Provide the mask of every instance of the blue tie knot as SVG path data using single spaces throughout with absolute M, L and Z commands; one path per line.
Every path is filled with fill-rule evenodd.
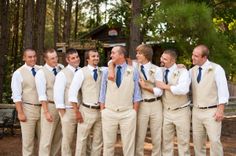
M 31 71 L 34 77 L 36 74 L 35 68 L 32 68 Z
M 97 69 L 94 69 L 93 72 L 94 72 L 93 77 L 96 82 L 97 80 L 98 74 L 97 73 Z
M 57 72 L 56 68 L 53 68 L 53 72 L 56 77 L 57 74 Z

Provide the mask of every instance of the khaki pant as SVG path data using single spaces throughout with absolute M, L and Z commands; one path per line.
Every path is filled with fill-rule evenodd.
M 177 135 L 178 151 L 178 155 L 181 156 L 190 156 L 190 151 L 189 147 L 190 141 L 190 126 L 191 116 L 191 112 L 189 107 L 187 107 L 177 110 L 168 110 L 164 109 L 163 131 L 163 146 L 162 155 L 165 156 L 174 156 L 174 145 L 173 141 L 175 133 L 175 131 Z
M 75 114 L 73 109 L 67 109 L 66 108 L 65 113 L 62 117 L 60 114 L 62 129 L 62 137 L 61 154 L 63 156 L 71 156 L 73 155 L 72 148 L 72 144 L 74 139 L 76 127 L 77 127 L 77 123 Z
M 48 104 L 48 109 L 51 114 L 53 118 L 53 122 L 48 122 L 44 114 L 43 108 L 42 107 L 41 114 L 41 133 L 39 151 L 39 156 L 56 156 L 56 155 L 60 149 L 61 143 L 62 133 L 60 119 L 59 114 L 54 104 Z
M 25 104 L 23 104 L 23 110 L 26 116 L 26 122 L 20 122 L 21 126 L 22 138 L 22 155 L 25 156 L 33 156 L 35 155 L 34 152 L 35 138 L 37 138 L 39 142 L 40 132 L 40 114 L 41 108 L 40 106 L 36 106 Z
M 223 156 L 223 148 L 220 140 L 221 134 L 221 132 L 222 122 L 219 122 L 215 121 L 214 115 L 217 109 L 218 108 L 203 109 L 199 109 L 194 107 L 193 110 L 192 125 L 193 123 L 193 140 L 194 146 L 195 156 L 206 156 L 206 148 L 205 144 L 208 136 L 210 143 L 210 155 L 213 156 Z
M 123 155 L 126 156 L 132 156 L 136 155 L 134 154 L 135 146 L 134 148 L 135 142 L 136 122 L 136 112 L 133 108 L 128 110 L 117 112 L 119 111 L 114 111 L 107 108 L 103 110 L 102 111 L 102 127 L 104 144 L 104 148 L 103 155 L 106 156 L 114 156 L 114 151 L 117 135 L 118 126 L 119 126 L 121 134 L 122 143 L 123 149 Z
M 137 126 L 136 143 L 136 147 L 135 156 L 143 156 L 144 154 L 144 143 L 148 126 L 149 123 L 150 125 L 151 136 L 153 148 L 152 149 L 152 156 L 161 156 L 161 146 L 162 122 L 162 104 L 160 100 L 159 101 L 149 102 L 144 102 L 140 103 L 139 111 L 138 113 Z
M 91 143 L 92 143 L 91 147 L 91 151 L 90 155 L 93 156 L 99 156 L 101 155 L 102 145 L 102 131 L 101 114 L 99 109 L 93 109 L 87 108 L 81 105 L 80 107 L 80 111 L 82 115 L 83 119 L 83 123 L 78 123 L 77 128 L 77 132 L 76 151 L 76 156 L 86 156 L 87 147 L 87 142 L 89 138 L 92 130 L 93 139 Z

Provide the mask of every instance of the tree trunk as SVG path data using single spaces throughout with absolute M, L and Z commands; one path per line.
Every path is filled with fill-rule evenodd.
M 38 28 L 36 29 L 38 30 L 34 31 L 36 35 L 34 36 L 35 38 L 35 42 L 36 40 L 35 44 L 36 44 L 35 48 L 37 52 L 41 52 L 40 53 L 44 51 L 44 40 L 45 28 L 46 12 L 46 6 L 47 0 L 37 0 L 36 7 L 37 16 L 35 16 L 36 20 L 35 21 L 35 28 Z
M 72 0 L 68 0 L 66 1 L 67 3 L 66 11 L 65 16 L 65 20 L 63 21 L 65 21 L 64 25 L 63 36 L 63 41 L 67 43 L 69 42 L 70 35 L 71 19 L 71 14 L 72 4 Z
M 21 25 L 21 29 L 20 34 L 21 32 L 20 45 L 20 51 L 23 51 L 24 45 L 24 39 L 25 25 L 25 19 L 24 21 L 25 17 L 25 7 L 26 3 L 25 5 L 25 0 L 22 0 L 21 5 L 22 5 L 22 9 L 21 13 L 22 11 L 22 16 L 21 20 L 22 24 Z
M 26 0 L 25 15 L 25 28 L 24 33 L 23 48 L 27 48 L 31 47 L 32 49 L 33 45 L 33 29 L 34 13 L 34 0 Z
M 136 23 L 137 18 L 140 14 L 141 8 L 141 1 L 139 0 L 131 0 L 131 6 L 132 12 L 130 26 L 130 30 L 129 45 L 128 50 L 129 48 L 129 56 L 131 59 L 135 59 L 136 54 L 135 53 L 135 49 L 141 42 L 140 28 L 139 24 Z
M 6 73 L 3 68 L 7 64 L 6 57 L 6 56 L 8 52 L 9 34 L 8 36 L 9 28 L 8 22 L 9 4 L 9 0 L 1 0 L 0 3 L 0 17 L 1 21 L 0 30 L 1 28 L 0 37 L 0 103 L 2 103 L 3 97 L 3 88 L 4 82 L 3 84 L 6 75 L 4 74 Z
M 75 15 L 75 21 L 74 34 L 74 39 L 75 41 L 77 37 L 78 23 L 78 16 L 77 18 L 78 14 L 78 4 L 79 0 L 76 1 Z
M 59 28 L 59 24 L 58 26 L 59 22 L 59 18 L 58 20 L 59 16 L 58 18 L 59 12 L 59 7 L 60 3 L 59 5 L 60 1 L 58 0 L 56 0 L 55 4 L 54 15 L 54 47 L 56 50 L 56 44 L 59 40 L 58 36 Z

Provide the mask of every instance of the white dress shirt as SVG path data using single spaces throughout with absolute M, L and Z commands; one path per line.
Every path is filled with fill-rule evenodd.
M 159 66 L 158 68 L 154 68 L 156 69 L 154 77 L 155 79 L 155 81 L 163 81 L 163 75 L 162 70 Z M 149 80 L 149 73 L 152 71 L 150 71 L 152 66 L 151 62 L 147 62 L 149 63 L 143 64 L 146 77 L 147 77 L 147 80 Z M 155 96 L 159 97 L 161 96 L 163 92 L 162 89 L 158 88 L 159 87 L 154 87 L 153 90 Z M 137 68 L 138 66 L 138 64 L 136 62 L 133 62 L 133 66 Z M 139 64 L 139 66 L 140 65 L 142 64 Z
M 12 97 L 10 98 L 12 98 L 14 103 L 17 102 L 23 101 L 22 100 L 22 85 L 23 79 L 19 70 L 16 70 L 13 74 L 11 84 L 12 93 Z M 22 66 L 26 67 L 26 69 L 30 71 L 31 72 L 32 72 L 31 69 L 34 68 L 29 66 L 25 64 Z M 37 70 L 35 67 L 35 71 L 37 72 Z
M 214 75 L 216 76 L 214 76 L 217 88 L 217 89 L 219 104 L 228 103 L 229 95 L 227 80 L 226 78 L 224 69 L 219 65 L 217 64 L 215 69 L 214 71 Z M 211 63 L 208 59 L 201 67 L 202 67 L 202 73 L 201 77 L 203 77 L 205 72 L 209 70 L 211 67 L 212 69 Z M 190 75 L 192 78 L 192 69 L 190 69 Z
M 191 78 L 190 78 L 188 70 L 183 68 L 180 76 L 179 77 L 178 81 L 176 85 L 171 85 L 170 87 L 170 91 L 175 95 L 186 95 L 189 91 L 190 86 L 191 82 Z M 178 68 L 176 64 L 173 64 L 169 69 L 168 67 L 169 71 L 167 79 L 170 80 L 170 79 L 173 75 L 174 74 L 178 74 L 176 73 L 175 73 L 177 68 Z M 162 68 L 164 69 L 163 73 L 165 74 L 165 70 L 168 68 Z
M 82 69 L 78 70 L 74 75 L 74 77 L 71 83 L 69 91 L 69 101 L 71 102 L 78 103 L 78 92 L 80 89 L 84 80 L 84 75 Z M 94 73 L 93 70 L 98 68 L 99 67 L 94 68 L 93 66 L 89 65 L 87 65 L 90 71 L 92 78 Z M 89 103 L 85 103 L 91 105 L 96 106 L 95 104 Z M 101 68 L 103 71 L 105 67 L 102 67 L 104 68 Z
M 46 80 L 45 75 L 42 69 L 38 71 L 35 76 L 36 87 L 39 98 L 39 101 L 47 101 L 46 88 Z M 53 69 L 54 67 L 52 67 L 47 64 L 43 65 L 50 71 L 54 74 Z M 57 72 L 59 72 L 61 67 L 58 64 L 58 66 L 54 68 L 56 68 Z
M 65 72 L 59 72 L 56 76 L 54 86 L 54 101 L 57 109 L 59 109 L 72 108 L 70 107 L 65 105 L 65 96 L 64 96 L 66 84 L 67 83 L 67 79 L 64 73 Z M 76 69 L 76 68 L 72 67 L 74 66 L 68 65 L 67 65 L 66 69 L 67 68 L 73 72 L 74 74 Z M 77 69 L 79 69 L 78 67 Z

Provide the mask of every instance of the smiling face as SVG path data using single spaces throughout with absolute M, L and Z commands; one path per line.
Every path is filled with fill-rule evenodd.
M 203 47 L 199 46 L 195 48 L 194 49 L 192 53 L 192 61 L 193 65 L 196 65 L 200 66 L 204 64 L 207 60 L 207 56 L 205 55 L 203 55 L 203 49 L 204 51 Z
M 167 53 L 163 53 L 160 59 L 161 65 L 162 66 L 168 68 L 169 68 L 175 63 L 175 59 L 169 54 Z
M 58 57 L 56 51 L 51 51 L 53 52 L 47 52 L 45 55 L 45 60 L 48 65 L 52 67 L 56 67 L 58 64 Z
M 113 48 L 112 48 L 111 52 L 111 56 L 110 54 L 113 63 L 116 64 L 123 64 L 121 63 L 125 62 L 125 58 L 124 54 L 120 51 L 120 47 L 118 46 Z
M 78 53 L 72 53 L 71 55 L 70 53 L 66 59 L 67 63 L 74 67 L 75 68 L 77 68 L 78 67 L 80 63 L 80 59 Z
M 26 64 L 27 65 L 31 67 L 33 67 L 36 63 L 37 59 L 36 52 L 34 50 L 30 49 L 26 49 L 24 52 L 23 58 L 23 62 L 24 60 Z
M 88 53 L 88 56 L 87 60 L 88 64 L 94 67 L 96 67 L 98 64 L 100 59 L 99 54 L 97 51 L 92 51 L 91 49 Z

